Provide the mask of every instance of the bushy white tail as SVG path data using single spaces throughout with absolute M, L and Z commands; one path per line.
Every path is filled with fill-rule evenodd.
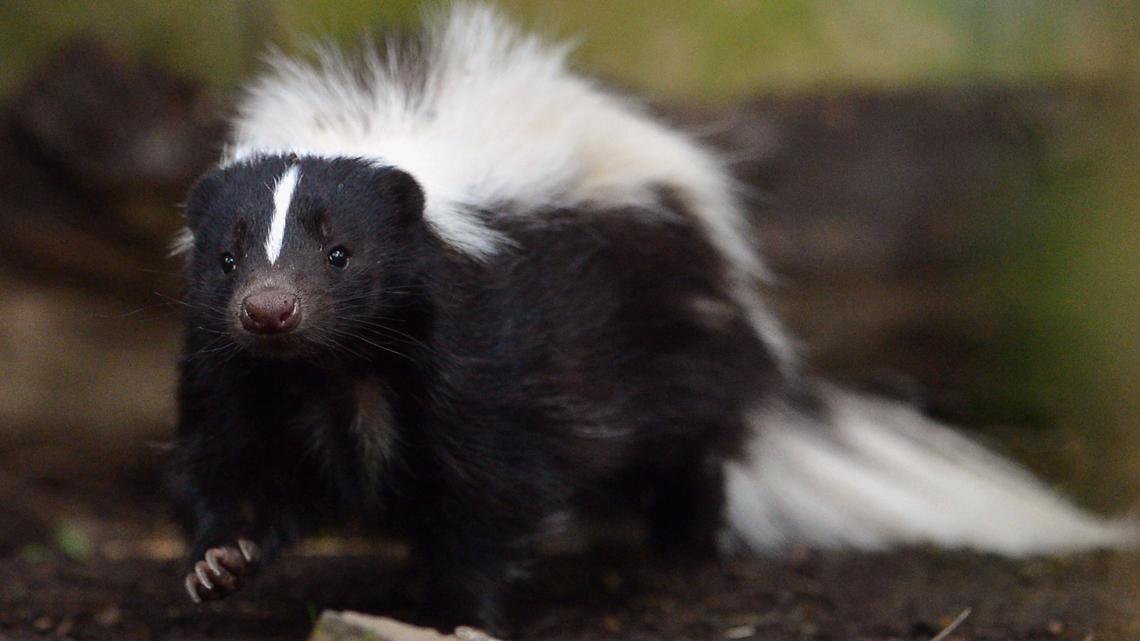
M 821 390 L 825 408 L 818 414 L 800 411 L 785 404 L 768 406 L 754 417 L 756 434 L 745 463 L 729 463 L 726 468 L 727 517 L 733 534 L 751 549 L 762 552 L 798 544 L 834 548 L 880 549 L 894 545 L 928 543 L 949 547 L 964 547 L 1016 556 L 1133 545 L 1140 541 L 1140 529 L 1135 522 L 1106 520 L 1071 505 L 1023 469 L 902 404 L 826 387 Z

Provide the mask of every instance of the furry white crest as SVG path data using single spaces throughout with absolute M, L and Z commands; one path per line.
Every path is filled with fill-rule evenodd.
M 422 47 L 404 50 L 393 44 L 387 51 L 365 50 L 362 60 L 350 60 L 333 48 L 320 49 L 313 62 L 274 56 L 270 70 L 252 83 L 240 104 L 225 162 L 230 163 L 268 153 L 367 158 L 408 171 L 425 192 L 425 219 L 446 242 L 476 258 L 494 253 L 504 240 L 475 215 L 541 216 L 555 208 L 641 206 L 656 210 L 660 188 L 667 188 L 681 199 L 702 224 L 708 236 L 735 269 L 734 290 L 756 329 L 785 365 L 794 359 L 778 323 L 752 291 L 754 278 L 762 273 L 734 187 L 718 158 L 681 133 L 661 125 L 630 100 L 611 95 L 566 68 L 567 45 L 549 45 L 515 27 L 494 10 L 478 3 L 459 3 L 425 21 Z

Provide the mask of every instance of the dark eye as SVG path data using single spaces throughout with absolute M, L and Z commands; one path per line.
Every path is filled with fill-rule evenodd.
M 237 264 L 237 260 L 231 253 L 224 253 L 221 257 L 222 270 L 225 274 L 229 274 L 236 270 Z
M 348 252 L 342 247 L 335 247 L 328 253 L 328 260 L 331 265 L 339 269 L 343 269 L 347 266 L 349 257 Z

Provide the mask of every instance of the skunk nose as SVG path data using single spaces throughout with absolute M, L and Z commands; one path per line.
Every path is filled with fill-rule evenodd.
M 285 333 L 295 328 L 300 320 L 300 312 L 297 297 L 293 294 L 278 290 L 270 290 L 248 296 L 242 301 L 240 319 L 244 328 L 252 333 L 265 334 Z

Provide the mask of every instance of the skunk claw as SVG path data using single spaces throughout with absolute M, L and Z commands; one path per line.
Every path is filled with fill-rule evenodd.
M 252 576 L 256 570 L 260 556 L 260 549 L 250 541 L 242 539 L 235 543 L 211 548 L 206 551 L 202 559 L 196 562 L 184 581 L 184 586 L 191 599 L 197 604 L 203 601 L 221 599 L 238 590 L 242 585 L 244 580 Z

